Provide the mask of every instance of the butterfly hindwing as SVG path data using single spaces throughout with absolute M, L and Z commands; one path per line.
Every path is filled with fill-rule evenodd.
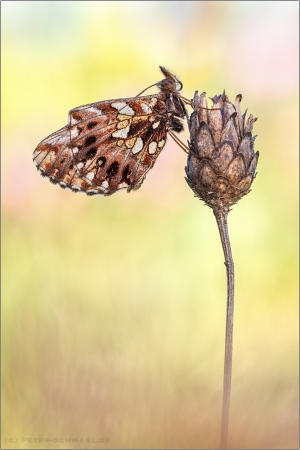
M 183 116 L 184 107 L 180 99 L 176 97 L 176 93 L 169 94 L 170 85 L 167 89 L 161 86 L 161 92 L 153 95 L 138 97 L 103 101 L 77 107 L 70 111 L 67 126 L 49 136 L 38 145 L 34 153 L 34 161 L 44 177 L 49 177 L 50 181 L 64 188 L 69 188 L 76 192 L 80 191 L 90 195 L 110 195 L 121 189 L 134 190 L 140 187 L 147 173 L 153 166 L 156 160 L 166 143 L 168 129 L 178 125 L 179 117 Z M 178 86 L 171 77 L 170 83 L 177 89 Z M 175 103 L 180 104 L 180 109 Z

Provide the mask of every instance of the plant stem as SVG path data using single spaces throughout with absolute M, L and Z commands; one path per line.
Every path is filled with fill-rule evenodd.
M 227 276 L 227 304 L 226 327 L 225 352 L 224 369 L 223 392 L 222 418 L 221 429 L 220 448 L 226 449 L 227 445 L 228 429 L 229 422 L 230 400 L 231 385 L 232 363 L 233 331 L 234 305 L 234 265 L 231 250 L 227 221 L 227 214 L 224 210 L 215 208 L 214 213 L 217 221 L 224 254 Z

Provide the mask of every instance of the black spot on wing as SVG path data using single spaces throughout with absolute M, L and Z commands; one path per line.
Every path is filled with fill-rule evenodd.
M 98 158 L 96 162 L 96 164 L 100 167 L 104 166 L 106 162 L 106 157 L 102 156 Z
M 126 184 L 130 185 L 131 183 L 131 181 L 129 177 L 132 171 L 131 170 L 129 165 L 126 165 L 124 169 L 122 174 L 122 178 L 121 183 L 123 180 Z
M 87 125 L 87 127 L 89 130 L 95 128 L 93 127 L 97 126 L 97 123 L 99 122 L 95 121 L 90 121 Z
M 88 152 L 86 155 L 87 160 L 88 159 L 91 159 L 96 155 L 97 149 L 96 147 L 92 147 Z
M 92 135 L 93 136 L 88 136 L 85 140 L 84 146 L 85 145 L 87 147 L 94 143 L 95 143 L 96 139 L 97 140 L 96 136 Z
M 119 167 L 119 163 L 116 161 L 114 161 L 107 170 L 107 175 L 110 176 L 114 176 L 118 171 Z

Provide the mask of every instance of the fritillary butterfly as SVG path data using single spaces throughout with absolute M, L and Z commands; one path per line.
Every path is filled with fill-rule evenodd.
M 139 188 L 165 145 L 168 132 L 180 146 L 179 140 L 173 132 L 180 132 L 184 129 L 182 120 L 187 114 L 183 98 L 179 93 L 183 86 L 177 77 L 161 66 L 159 67 L 165 78 L 155 84 L 160 90 L 158 94 L 121 99 L 108 100 L 77 107 L 70 111 L 67 125 L 46 138 L 38 145 L 33 154 L 33 160 L 42 176 L 49 178 L 50 182 L 64 188 L 68 188 L 75 192 L 83 192 L 89 195 L 110 195 L 121 189 L 125 189 L 129 192 Z

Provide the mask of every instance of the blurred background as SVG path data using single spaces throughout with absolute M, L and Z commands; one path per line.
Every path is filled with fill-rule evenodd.
M 16 1 L 2 3 L 2 294 L 3 448 L 216 448 L 219 442 L 222 394 L 226 303 L 226 273 L 220 240 L 212 211 L 195 198 L 184 179 L 186 155 L 171 139 L 139 191 L 129 194 L 123 191 L 111 197 L 90 197 L 63 190 L 39 176 L 32 161 L 32 152 L 41 140 L 67 123 L 68 111 L 79 105 L 112 98 L 131 97 L 162 78 L 158 66 L 163 65 L 176 73 L 184 84 L 183 95 L 192 99 L 195 89 L 213 96 L 225 90 L 231 100 L 243 93 L 242 108 L 259 117 L 253 132 L 258 135 L 255 148 L 260 151 L 257 177 L 248 196 L 242 199 L 229 215 L 229 228 L 236 273 L 236 283 L 232 396 L 229 439 L 229 448 L 298 448 L 298 53 L 298 1 L 193 2 L 187 1 L 134 2 Z M 189 134 L 180 135 L 185 142 Z

